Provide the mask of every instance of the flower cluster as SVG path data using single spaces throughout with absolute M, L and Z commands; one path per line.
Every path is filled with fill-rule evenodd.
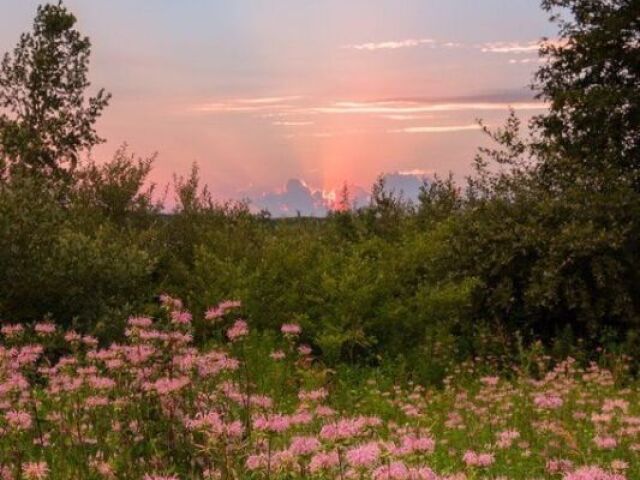
M 75 478 L 157 480 L 230 479 L 288 479 L 461 480 L 477 478 L 513 479 L 618 480 L 640 478 L 640 406 L 637 388 L 616 388 L 612 373 L 593 364 L 584 370 L 571 359 L 556 365 L 540 360 L 543 374 L 535 379 L 519 371 L 513 380 L 477 375 L 473 365 L 462 364 L 446 381 L 444 388 L 427 388 L 409 383 L 381 389 L 375 380 L 361 383 L 358 389 L 347 391 L 313 355 L 314 349 L 298 342 L 304 338 L 302 328 L 293 322 L 282 326 L 278 345 L 268 352 L 248 321 L 238 318 L 239 302 L 224 302 L 206 311 L 206 326 L 217 331 L 217 342 L 199 342 L 209 347 L 197 348 L 192 317 L 180 300 L 164 295 L 158 317 L 140 316 L 128 319 L 123 343 L 100 347 L 94 338 L 72 331 L 63 332 L 50 322 L 2 326 L 0 350 L 0 480 Z

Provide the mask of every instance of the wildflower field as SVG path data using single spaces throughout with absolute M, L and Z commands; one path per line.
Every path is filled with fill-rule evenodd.
M 301 329 L 297 324 L 283 324 L 278 340 L 252 333 L 250 325 L 238 317 L 239 302 L 225 302 L 209 310 L 200 322 L 208 335 L 207 348 L 193 347 L 194 321 L 178 300 L 165 296 L 160 316 L 129 318 L 125 342 L 100 348 L 95 338 L 58 330 L 52 323 L 42 322 L 30 326 L 4 325 L 0 353 L 0 477 L 4 479 L 140 479 L 149 480 L 198 479 L 517 479 L 618 480 L 640 478 L 640 410 L 638 388 L 621 384 L 626 376 L 624 363 L 609 371 L 594 365 L 582 369 L 571 359 L 553 365 L 542 355 L 524 370 L 516 367 L 509 379 L 479 374 L 470 363 L 452 372 L 441 389 L 409 384 L 397 385 L 371 371 L 369 376 L 349 385 L 324 368 L 310 347 L 300 343 Z

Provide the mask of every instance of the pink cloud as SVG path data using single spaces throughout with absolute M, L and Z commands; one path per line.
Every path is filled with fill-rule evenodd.
M 535 41 L 533 42 L 522 43 L 514 42 L 496 42 L 483 44 L 480 48 L 483 53 L 520 54 L 536 52 L 540 49 L 540 42 Z
M 532 57 L 534 58 L 509 59 L 509 64 L 536 64 L 545 63 L 545 59 L 538 57 Z
M 516 110 L 540 110 L 545 109 L 549 106 L 542 102 L 514 102 L 510 103 L 502 102 L 463 102 L 431 103 L 411 102 L 408 101 L 404 102 L 336 102 L 328 106 L 312 108 L 318 113 L 333 114 L 369 114 L 392 115 L 405 115 L 440 112 L 482 111 L 508 110 L 510 107 Z
M 420 38 L 416 39 L 408 39 L 396 41 L 372 42 L 344 46 L 343 48 L 368 51 L 385 50 L 393 50 L 401 48 L 409 48 L 424 45 L 432 45 L 436 43 L 435 40 L 428 38 Z
M 406 128 L 390 130 L 391 133 L 410 133 L 414 134 L 423 133 L 427 134 L 442 133 L 446 133 L 468 131 L 479 130 L 483 127 L 477 124 L 470 124 L 468 125 L 435 126 L 422 126 L 406 127 Z
M 298 96 L 284 96 L 280 97 L 266 97 L 244 98 L 236 98 L 210 102 L 203 102 L 191 106 L 190 111 L 194 112 L 209 113 L 223 113 L 269 111 L 287 110 L 293 107 L 292 103 L 295 103 L 303 97 Z
M 314 123 L 315 122 L 307 121 L 276 121 L 271 123 L 274 124 L 272 125 L 279 126 L 291 127 L 296 126 L 302 126 L 313 125 Z
M 566 42 L 558 39 L 548 39 L 544 40 L 532 41 L 523 43 L 519 42 L 493 42 L 487 43 L 477 46 L 484 53 L 509 54 L 525 54 L 536 53 L 544 46 L 552 46 L 559 47 L 566 46 Z

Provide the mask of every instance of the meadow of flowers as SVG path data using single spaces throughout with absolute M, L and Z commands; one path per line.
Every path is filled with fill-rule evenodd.
M 129 318 L 125 342 L 102 348 L 94 338 L 71 331 L 61 332 L 51 322 L 3 326 L 0 353 L 0 479 L 142 479 L 146 480 L 203 479 L 345 479 L 409 480 L 518 479 L 619 480 L 640 478 L 640 409 L 638 388 L 623 385 L 617 374 L 594 365 L 582 369 L 572 358 L 556 364 L 541 355 L 526 371 L 516 368 L 508 378 L 482 375 L 472 363 L 451 372 L 442 388 L 390 384 L 374 375 L 350 387 L 336 378 L 301 340 L 301 328 L 295 324 L 283 325 L 278 339 L 268 341 L 252 331 L 249 323 L 239 317 L 239 302 L 225 302 L 209 310 L 198 323 L 207 339 L 205 348 L 194 348 L 194 320 L 178 300 L 164 295 L 162 312 L 155 317 Z

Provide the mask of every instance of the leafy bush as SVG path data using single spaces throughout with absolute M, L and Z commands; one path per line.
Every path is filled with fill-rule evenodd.
M 143 245 L 141 232 L 127 232 L 104 222 L 98 222 L 64 201 L 59 190 L 48 188 L 35 178 L 25 178 L 0 186 L 0 264 L 4 277 L 0 287 L 0 316 L 11 321 L 26 321 L 50 316 L 62 325 L 74 325 L 82 330 L 105 334 L 119 330 L 120 325 L 113 326 L 109 324 L 114 314 L 121 315 L 131 312 L 150 300 L 154 292 L 151 278 L 155 261 Z

